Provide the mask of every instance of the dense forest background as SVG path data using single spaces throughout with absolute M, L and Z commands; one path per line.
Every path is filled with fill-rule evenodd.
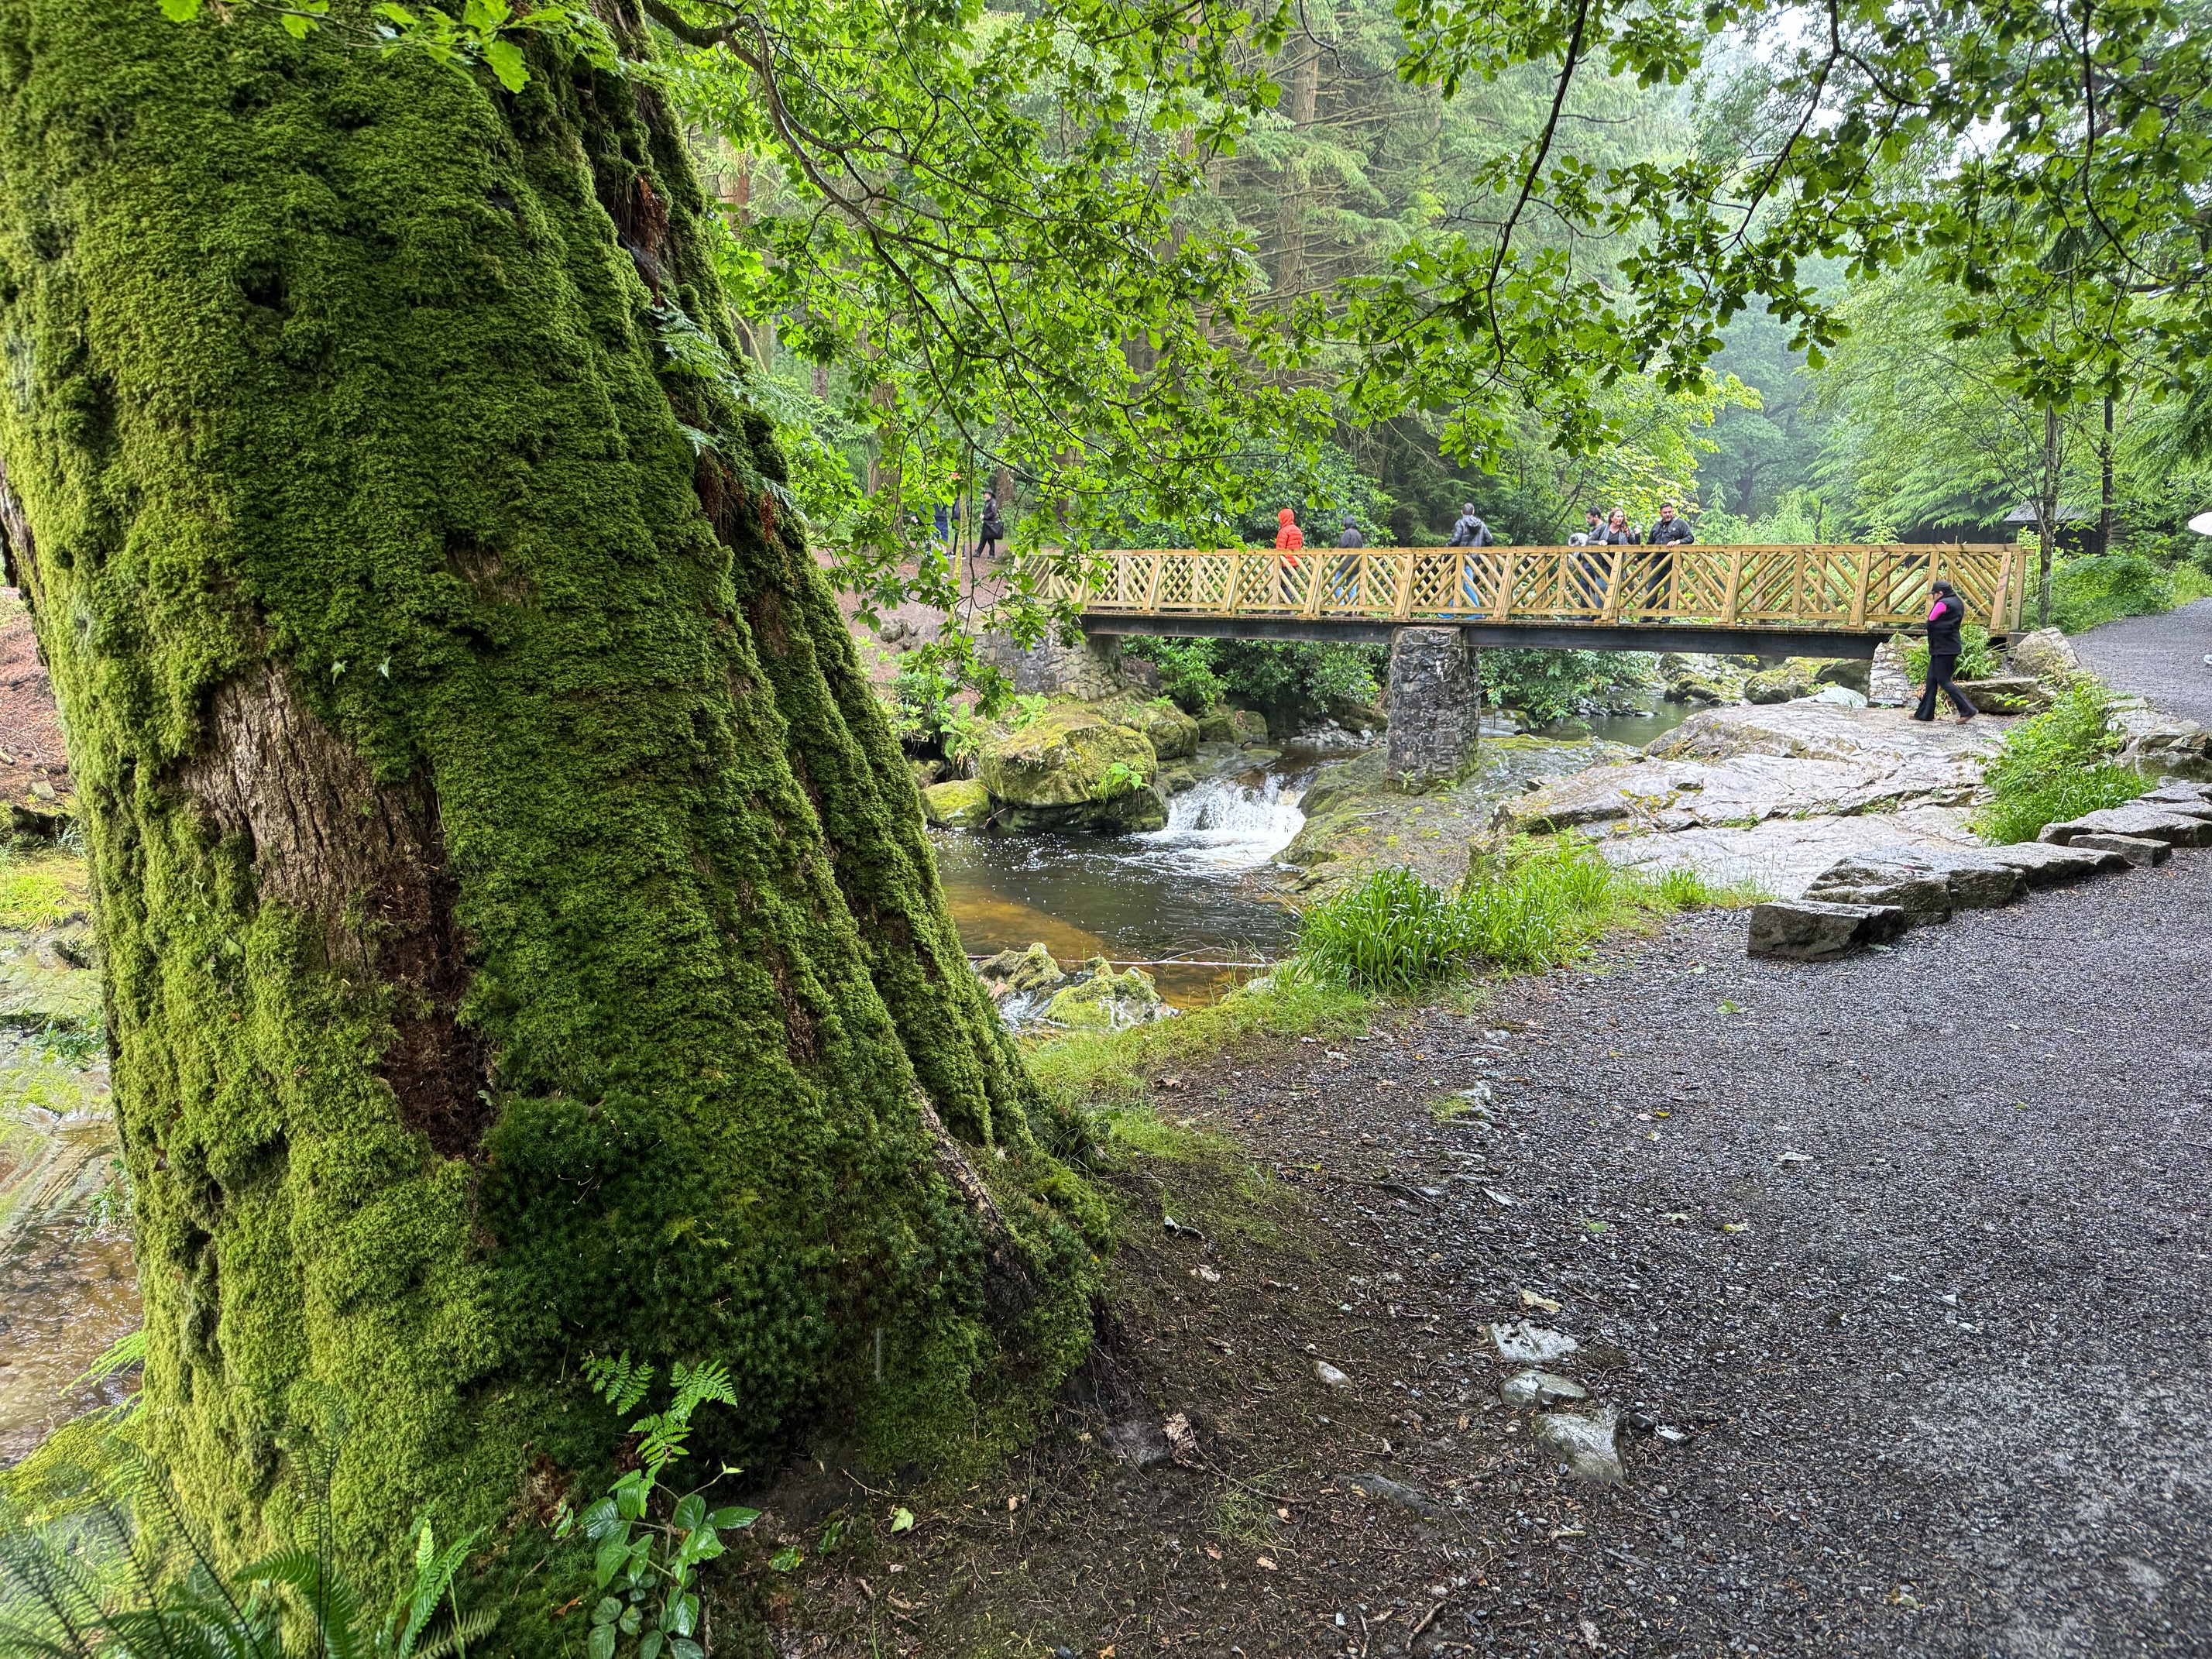
M 2048 432 L 2043 410 L 2005 385 L 2008 348 L 2001 326 L 1962 325 L 1952 298 L 1911 265 L 1854 282 L 1840 260 L 1813 256 L 1797 273 L 1837 305 L 1849 332 L 1824 354 L 1755 303 L 1727 322 L 1704 383 L 1674 392 L 1631 375 L 1582 395 L 1603 406 L 1611 441 L 1578 453 L 1553 416 L 1495 404 L 1504 440 L 1480 457 L 1456 453 L 1449 412 L 1378 409 L 1363 396 L 1356 351 L 1337 342 L 1239 366 L 1303 402 L 1298 433 L 1225 429 L 1218 457 L 1247 488 L 1213 497 L 1209 530 L 1223 542 L 1267 543 L 1283 505 L 1328 540 L 1350 513 L 1373 544 L 1435 544 L 1469 501 L 1504 542 L 1561 541 L 1590 507 L 1647 523 L 1662 500 L 1681 503 L 1706 540 L 2011 539 L 2033 528 L 2035 496 L 2055 477 L 2064 552 L 2128 556 L 2119 586 L 2150 584 L 2201 545 L 2182 528 L 2209 495 L 2200 409 L 2154 396 L 2160 365 L 2122 373 L 2119 395 L 2070 404 Z M 1375 0 L 1310 0 L 1281 48 L 1246 65 L 1275 81 L 1280 94 L 1174 205 L 1172 237 L 1193 236 L 1234 251 L 1253 317 L 1279 319 L 1286 339 L 1422 247 L 1496 235 L 1505 209 L 1499 173 L 1543 118 L 1553 78 L 1529 64 L 1445 89 L 1401 76 L 1410 46 L 1393 9 Z M 871 533 L 870 503 L 896 494 L 905 540 L 923 541 L 941 504 L 965 520 L 981 489 L 1017 512 L 1041 507 L 1047 533 L 1066 498 L 1041 499 L 1009 420 L 980 428 L 956 396 L 933 405 L 921 295 L 885 281 L 880 244 L 841 268 L 819 190 L 793 176 L 741 105 L 705 93 L 726 84 L 702 70 L 691 82 L 694 151 L 732 234 L 726 270 L 757 384 L 800 461 L 800 494 L 830 538 Z M 1578 80 L 1563 115 L 1581 160 L 1612 168 L 1668 165 L 1756 143 L 1747 91 L 1760 65 L 1726 52 L 1677 85 L 1644 86 L 1625 76 Z M 1113 491 L 1087 526 L 1092 544 L 1189 544 L 1194 526 Z M 1546 212 L 1540 200 L 1515 225 L 1519 246 L 1564 252 L 1604 284 L 1616 246 Z M 1048 131 L 1082 131 L 1081 111 L 1058 107 L 1050 76 L 1018 90 L 1027 114 Z M 1121 343 L 1138 387 L 1157 352 L 1134 336 Z M 981 37 L 1017 14 L 986 12 Z M 862 290 L 886 313 L 871 331 Z M 887 338 L 914 342 L 901 362 Z

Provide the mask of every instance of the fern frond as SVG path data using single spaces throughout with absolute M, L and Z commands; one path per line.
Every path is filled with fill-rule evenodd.
M 426 1645 L 413 1651 L 412 1659 L 446 1659 L 446 1656 L 461 1653 L 469 1646 L 478 1643 L 495 1630 L 498 1622 L 498 1613 L 496 1608 L 483 1608 L 467 1614 L 456 1625 L 441 1632 Z
M 617 1414 L 627 1413 L 642 1399 L 654 1374 L 652 1365 L 634 1364 L 628 1351 L 615 1360 L 595 1356 L 586 1357 L 582 1368 L 592 1389 L 607 1401 Z

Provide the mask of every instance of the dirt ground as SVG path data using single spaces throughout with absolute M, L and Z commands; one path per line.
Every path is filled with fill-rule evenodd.
M 794 1544 L 805 1564 L 780 1577 L 757 1568 L 785 1654 L 954 1655 L 1838 1654 L 2026 1656 L 2212 1652 L 2212 1389 L 2203 1210 L 2211 1163 L 2212 1017 L 2205 1004 L 2212 853 L 1917 932 L 1892 950 L 1819 967 L 1747 960 L 1740 913 L 1692 916 L 1562 973 L 1498 987 L 1489 1005 L 1394 1012 L 1361 1031 L 1239 1054 L 1152 1084 L 1165 1138 L 1111 1174 L 1127 1225 L 1111 1326 L 1037 1445 L 964 1491 L 857 1482 L 830 1456 L 781 1490 L 756 1545 Z M 1624 1486 L 1580 1485 L 1531 1441 L 1532 1413 L 1504 1406 L 1489 1324 L 1526 1316 L 1580 1345 L 1552 1366 L 1620 1412 Z M 1487 1085 L 1487 1115 L 1449 1115 Z

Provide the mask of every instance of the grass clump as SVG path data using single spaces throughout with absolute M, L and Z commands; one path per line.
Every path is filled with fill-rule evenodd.
M 1373 998 L 1354 988 L 1277 972 L 1242 988 L 1213 1005 L 1186 1012 L 1176 1018 L 1121 1031 L 1069 1033 L 1043 1040 L 1028 1052 L 1030 1073 L 1053 1103 L 1067 1109 L 1140 1105 L 1148 1097 L 1147 1083 L 1162 1073 L 1203 1058 L 1213 1058 L 1261 1038 L 1331 1035 L 1363 1028 Z M 1142 1133 L 1133 1121 L 1131 1134 Z
M 1387 996 L 1409 996 L 1486 966 L 1510 972 L 1544 970 L 1576 958 L 1601 934 L 1678 911 L 1745 902 L 1751 894 L 1713 884 L 1693 871 L 1676 868 L 1654 879 L 1616 869 L 1577 836 L 1562 836 L 1476 859 L 1461 888 L 1448 895 L 1402 867 L 1378 870 L 1362 884 L 1305 913 L 1295 959 L 1299 973 L 1316 981 Z
M 2125 803 L 2143 793 L 2147 781 L 2138 774 L 2109 762 L 2124 737 L 2110 730 L 2108 696 L 2101 684 L 2085 675 L 2064 689 L 2051 708 L 2014 728 L 1984 775 L 1992 799 L 1976 813 L 1973 828 L 1991 843 L 2008 844 L 2033 840 L 2047 824 Z

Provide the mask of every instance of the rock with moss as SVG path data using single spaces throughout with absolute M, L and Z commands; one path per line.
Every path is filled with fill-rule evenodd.
M 1794 664 L 1765 670 L 1747 676 L 1742 686 L 1743 701 L 1755 705 L 1769 705 L 1787 702 L 1808 695 L 1815 685 L 1812 677 Z M 1680 697 L 1675 701 L 1701 701 L 1698 698 Z
M 1174 1011 L 1163 1002 L 1151 975 L 1133 967 L 1117 974 L 1102 957 L 1085 963 L 1084 976 L 1054 996 L 1043 1012 L 1047 1021 L 1073 1030 L 1103 1031 L 1127 1029 L 1170 1016 Z
M 1052 707 L 1024 726 L 998 732 L 985 741 L 978 754 L 978 776 L 998 804 L 994 820 L 998 828 L 1016 831 L 1090 830 L 1109 833 L 1158 829 L 1167 822 L 1165 797 L 1156 781 L 1158 764 L 1150 740 L 1136 727 L 1112 717 L 1111 705 L 1066 703 Z
M 925 816 L 932 825 L 942 828 L 974 830 L 982 828 L 989 820 L 994 805 L 989 789 L 979 781 L 970 779 L 933 784 L 921 791 Z
M 1199 740 L 1206 744 L 1235 744 L 1237 740 L 1237 727 L 1233 713 L 1225 708 L 1215 708 L 1198 718 Z
M 1009 948 L 977 963 L 975 969 L 995 997 L 1017 995 L 1061 985 L 1068 977 L 1044 944 L 1039 941 L 1023 950 Z
M 1127 696 L 1109 700 L 1098 708 L 1103 715 L 1133 727 L 1146 737 L 1158 761 L 1188 760 L 1195 756 L 1200 738 L 1200 723 L 1165 697 Z
M 1233 708 L 1228 711 L 1235 742 L 1249 747 L 1266 746 L 1271 740 L 1267 717 L 1262 714 L 1252 709 Z

